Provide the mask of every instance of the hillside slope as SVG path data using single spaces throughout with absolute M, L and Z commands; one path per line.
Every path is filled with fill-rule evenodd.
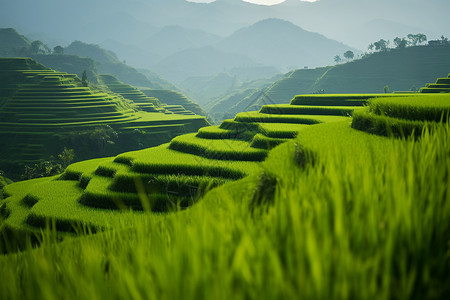
M 26 37 L 19 35 L 15 29 L 11 28 L 0 28 L 0 56 L 7 56 L 14 55 L 16 51 L 22 48 L 30 46 L 30 41 Z
M 325 93 L 329 94 L 340 93 L 383 93 L 385 85 L 389 87 L 389 91 L 417 91 L 426 84 L 434 81 L 436 77 L 446 77 L 450 68 L 450 45 L 442 45 L 438 46 L 425 46 L 409 47 L 405 49 L 392 49 L 386 52 L 373 53 L 363 58 L 351 62 L 323 68 L 294 70 L 275 82 L 267 89 L 262 89 L 260 98 L 252 99 L 253 103 L 247 103 L 248 110 L 258 109 L 265 104 L 288 103 L 295 95 L 302 94 Z M 220 113 L 220 111 L 211 109 L 210 113 Z

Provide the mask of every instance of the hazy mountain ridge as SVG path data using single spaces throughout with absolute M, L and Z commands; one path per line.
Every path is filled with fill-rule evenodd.
M 230 36 L 222 40 L 216 47 L 232 52 L 242 53 L 251 57 L 258 62 L 284 69 L 284 71 L 302 66 L 319 66 L 333 63 L 333 56 L 337 53 L 342 53 L 348 50 L 355 50 L 341 43 L 328 39 L 322 35 L 304 30 L 290 22 L 279 19 L 266 19 L 248 27 L 240 29 Z
M 24 36 L 23 35 L 19 35 L 15 29 L 11 28 L 0 28 L 0 56 L 10 55 L 11 53 L 11 49 L 14 49 L 19 50 L 20 48 L 27 47 L 30 45 L 30 41 Z
M 421 31 L 433 39 L 449 32 L 450 24 L 445 12 L 450 10 L 450 3 L 440 0 L 416 1 L 367 1 L 345 0 L 339 1 L 323 0 L 312 3 L 292 0 L 271 6 L 257 5 L 239 0 L 220 0 L 209 3 L 197 3 L 180 0 L 161 1 L 151 0 L 134 0 L 125 2 L 121 0 L 74 1 L 64 0 L 59 1 L 51 0 L 37 1 L 24 0 L 5 3 L 0 14 L 0 26 L 23 28 L 25 33 L 42 32 L 57 39 L 63 37 L 67 40 L 80 40 L 91 43 L 101 44 L 119 54 L 119 58 L 138 68 L 151 68 L 167 64 L 167 55 L 177 55 L 187 58 L 185 50 L 220 44 L 220 51 L 236 53 L 250 57 L 249 66 L 257 63 L 281 69 L 285 72 L 289 68 L 324 65 L 331 63 L 333 55 L 342 54 L 342 46 L 335 46 L 335 50 L 326 52 L 327 46 L 320 46 L 316 49 L 294 53 L 294 48 L 299 46 L 295 42 L 289 50 L 290 39 L 280 39 L 284 34 L 276 33 L 274 42 L 264 44 L 264 37 L 257 40 L 260 44 L 252 49 L 252 43 L 246 43 L 246 38 L 232 45 L 232 35 L 236 37 L 237 31 L 251 28 L 260 21 L 271 18 L 277 18 L 286 20 L 306 31 L 317 32 L 327 38 L 338 41 L 363 50 L 367 48 L 369 41 L 374 41 L 385 34 L 387 39 L 404 35 L 407 29 Z M 375 24 L 371 33 L 362 32 L 358 29 L 373 24 L 374 20 L 383 20 L 384 24 L 398 24 L 394 27 L 386 26 L 382 30 Z M 279 44 L 286 46 L 282 51 L 267 48 Z M 217 42 L 218 36 L 226 36 L 223 42 Z M 192 76 L 205 76 L 203 71 Z M 236 44 L 240 45 L 241 52 L 236 51 Z M 299 62 L 295 54 L 305 59 Z M 284 54 L 276 56 L 272 52 Z M 45 23 L 41 20 L 52 20 Z
M 23 28 L 29 31 L 41 31 L 56 37 L 69 36 L 71 40 L 80 39 L 90 42 L 91 40 L 79 35 L 91 35 L 94 28 L 85 27 L 97 20 L 108 21 L 117 28 L 127 28 L 116 38 L 121 42 L 142 31 L 142 27 L 155 29 L 170 25 L 179 25 L 185 27 L 199 29 L 221 35 L 228 35 L 246 25 L 250 25 L 266 18 L 280 18 L 288 20 L 305 29 L 322 33 L 331 38 L 338 39 L 334 34 L 343 31 L 353 25 L 355 27 L 373 19 L 383 18 L 410 26 L 415 26 L 430 30 L 443 30 L 442 34 L 448 33 L 449 22 L 445 17 L 445 12 L 450 10 L 450 2 L 441 0 L 419 1 L 408 1 L 404 0 L 392 1 L 345 0 L 337 1 L 323 0 L 312 3 L 297 1 L 291 1 L 272 6 L 257 5 L 241 1 L 217 1 L 207 4 L 194 3 L 180 0 L 150 1 L 137 0 L 124 2 L 123 0 L 72 1 L 64 0 L 60 1 L 50 0 L 39 1 L 24 0 L 20 1 L 9 1 L 3 4 L 3 9 L 0 13 L 0 26 L 7 27 Z M 117 22 L 117 13 L 122 15 L 123 22 Z M 102 36 L 97 36 L 96 41 L 101 43 Z M 53 20 L 43 24 L 42 19 Z M 56 16 L 52 11 L 60 11 Z M 317 16 L 323 21 L 318 23 Z M 111 24 L 104 24 L 106 29 Z M 35 15 L 40 15 L 39 21 Z M 421 20 L 419 26 L 416 20 Z M 80 31 L 84 28 L 90 31 Z M 360 37 L 354 37 L 355 42 Z M 60 26 L 54 27 L 55 22 Z

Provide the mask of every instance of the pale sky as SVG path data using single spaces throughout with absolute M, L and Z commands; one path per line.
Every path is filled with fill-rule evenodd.
M 253 3 L 255 4 L 270 5 L 278 4 L 285 1 L 286 0 L 244 0 L 242 1 Z M 187 1 L 194 2 L 199 2 L 208 3 L 213 2 L 216 0 L 189 0 Z M 314 2 L 318 0 L 299 0 L 301 1 L 310 2 Z

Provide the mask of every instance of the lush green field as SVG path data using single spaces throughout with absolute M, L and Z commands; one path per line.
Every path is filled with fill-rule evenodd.
M 267 106 L 260 111 L 240 114 L 216 127 L 202 128 L 198 133 L 180 136 L 168 144 L 107 158 L 76 163 L 68 167 L 62 176 L 19 182 L 5 187 L 6 199 L 0 202 L 3 252 L 26 247 L 28 237 L 38 233 L 40 248 L 0 256 L 0 274 L 9 280 L 0 280 L 0 298 L 5 299 L 99 298 L 212 299 L 446 299 L 450 294 L 448 283 L 450 279 L 450 194 L 447 189 L 450 170 L 450 128 L 446 118 L 437 120 L 429 111 L 437 108 L 445 118 L 450 99 L 449 94 L 388 97 L 369 100 L 367 108 L 355 107 L 355 96 L 316 96 L 320 105 L 302 104 L 293 100 L 291 106 Z M 369 127 L 358 127 L 361 116 L 374 115 L 395 130 L 402 132 L 402 122 L 415 122 L 411 116 L 423 116 L 420 134 L 389 136 L 389 132 L 372 132 Z M 99 231 L 96 235 L 73 237 L 75 232 Z M 375 107 L 393 114 L 374 113 Z M 353 110 L 354 118 L 342 116 Z M 325 108 L 324 101 L 337 104 Z
M 37 232 L 44 227 L 47 219 L 53 219 L 59 231 L 71 231 L 70 224 L 102 228 L 113 226 L 119 222 L 143 211 L 163 212 L 187 207 L 198 201 L 205 192 L 212 188 L 230 181 L 241 179 L 259 170 L 261 161 L 265 159 L 271 149 L 297 136 L 299 132 L 315 124 L 337 122 L 350 119 L 349 114 L 357 106 L 347 106 L 313 107 L 296 105 L 267 105 L 261 111 L 238 114 L 233 120 L 226 120 L 219 126 L 204 127 L 196 133 L 182 135 L 175 138 L 168 144 L 133 152 L 124 153 L 114 157 L 77 163 L 69 166 L 60 177 L 41 182 L 36 187 L 32 180 L 28 189 L 27 182 L 5 187 L 6 198 L 3 207 L 5 217 L 5 228 L 14 232 L 19 231 Z M 138 97 L 146 98 L 141 92 L 119 82 L 111 76 L 101 76 L 104 83 L 118 92 L 131 93 Z M 143 124 L 157 126 L 166 118 L 167 114 L 136 112 Z M 173 125 L 177 124 L 176 118 L 183 118 L 183 115 L 170 115 Z M 55 195 L 48 195 L 41 190 L 55 191 Z M 330 96 L 329 101 L 338 101 L 338 96 Z M 132 209 L 132 212 L 118 212 L 120 209 Z M 70 193 L 71 197 L 64 197 L 65 193 Z M 133 123 L 139 125 L 138 120 Z
M 0 281 L 1 299 L 105 298 L 208 299 L 286 298 L 306 299 L 445 299 L 449 294 L 449 234 L 450 206 L 448 188 L 450 133 L 448 125 L 440 126 L 436 131 L 424 133 L 420 141 L 387 139 L 352 129 L 349 122 L 313 126 L 303 131 L 296 141 L 285 144 L 274 150 L 263 165 L 263 171 L 239 181 L 216 188 L 206 195 L 200 203 L 185 211 L 167 215 L 140 214 L 103 233 L 54 243 L 55 234 L 48 230 L 39 249 L 0 257 L 0 271 L 4 280 Z M 303 146 L 315 152 L 313 156 L 304 155 Z

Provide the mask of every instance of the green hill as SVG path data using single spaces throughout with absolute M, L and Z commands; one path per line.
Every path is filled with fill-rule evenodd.
M 105 49 L 95 44 L 89 44 L 79 41 L 75 41 L 65 48 L 65 53 L 76 55 L 82 57 L 87 57 L 92 59 L 96 62 L 99 74 L 113 74 L 120 80 L 128 84 L 141 87 L 156 88 L 162 85 L 166 85 L 165 81 L 157 77 L 157 81 L 154 83 L 145 75 L 134 68 L 119 60 L 117 56 L 114 52 Z
M 301 94 L 302 91 L 311 87 L 316 82 L 318 77 L 322 75 L 330 67 L 323 67 L 325 68 L 309 69 L 304 69 L 293 71 L 287 74 L 280 79 L 271 84 L 266 84 L 266 87 L 257 89 L 253 88 L 239 91 L 230 94 L 217 101 L 210 106 L 208 110 L 216 119 L 221 120 L 223 114 L 235 114 L 242 111 L 257 109 L 262 105 L 267 104 L 275 104 L 288 103 L 287 99 L 291 99 L 297 94 Z
M 115 64 L 120 62 L 118 58 L 114 52 L 104 49 L 97 45 L 93 44 L 87 44 L 80 41 L 73 41 L 69 46 L 65 47 L 64 52 L 68 54 L 76 55 L 82 57 L 88 57 L 102 64 Z
M 31 58 L 37 62 L 50 68 L 54 70 L 71 74 L 76 74 L 80 79 L 84 71 L 87 73 L 89 82 L 96 84 L 99 82 L 98 75 L 99 72 L 96 63 L 93 59 L 85 57 L 80 57 L 75 55 L 71 55 L 63 54 L 65 55 L 40 54 L 28 55 Z
M 311 69 L 301 69 L 290 72 L 266 89 L 261 90 L 261 96 L 256 100 L 251 97 L 252 102 L 247 104 L 248 110 L 258 109 L 265 104 L 288 103 L 296 94 L 331 93 L 382 93 L 385 86 L 389 87 L 390 91 L 416 91 L 427 83 L 434 81 L 436 77 L 445 76 L 450 68 L 449 45 L 441 45 L 439 46 L 424 46 L 410 47 L 403 49 L 392 49 L 386 52 L 373 53 L 363 58 L 351 62 L 330 67 Z M 219 111 L 211 109 L 211 113 L 221 113 Z
M 0 56 L 7 56 L 14 55 L 16 51 L 18 51 L 23 48 L 30 47 L 30 41 L 26 37 L 19 35 L 15 29 L 11 28 L 0 28 Z
M 137 86 L 141 86 L 149 88 L 162 89 L 168 88 L 173 89 L 174 85 L 167 81 L 162 79 L 158 75 L 144 69 L 145 75 L 141 72 L 121 61 L 114 52 L 103 48 L 95 44 L 89 44 L 78 41 L 74 41 L 70 45 L 63 49 L 63 53 L 51 53 L 51 51 L 44 43 L 42 46 L 46 51 L 39 51 L 30 49 L 30 43 L 25 37 L 20 35 L 15 29 L 9 28 L 0 28 L 0 56 L 7 57 L 30 57 L 39 62 L 55 70 L 72 74 L 76 74 L 80 77 L 85 70 L 87 70 L 90 81 L 94 83 L 98 83 L 98 74 L 113 74 L 124 82 Z
M 140 111 L 134 102 L 114 93 L 83 86 L 81 81 L 76 75 L 59 72 L 43 67 L 30 59 L 6 58 L 0 60 L 0 78 L 10 78 L 9 82 L 3 80 L 0 90 L 1 99 L 0 106 L 0 144 L 1 154 L 0 165 L 11 177 L 21 171 L 23 165 L 33 164 L 59 154 L 65 146 L 75 149 L 78 160 L 108 155 L 134 149 L 156 145 L 166 142 L 178 134 L 195 131 L 199 128 L 208 124 L 204 117 L 160 113 L 151 102 L 146 105 L 153 108 L 153 113 Z M 149 98 L 141 93 L 142 97 Z

